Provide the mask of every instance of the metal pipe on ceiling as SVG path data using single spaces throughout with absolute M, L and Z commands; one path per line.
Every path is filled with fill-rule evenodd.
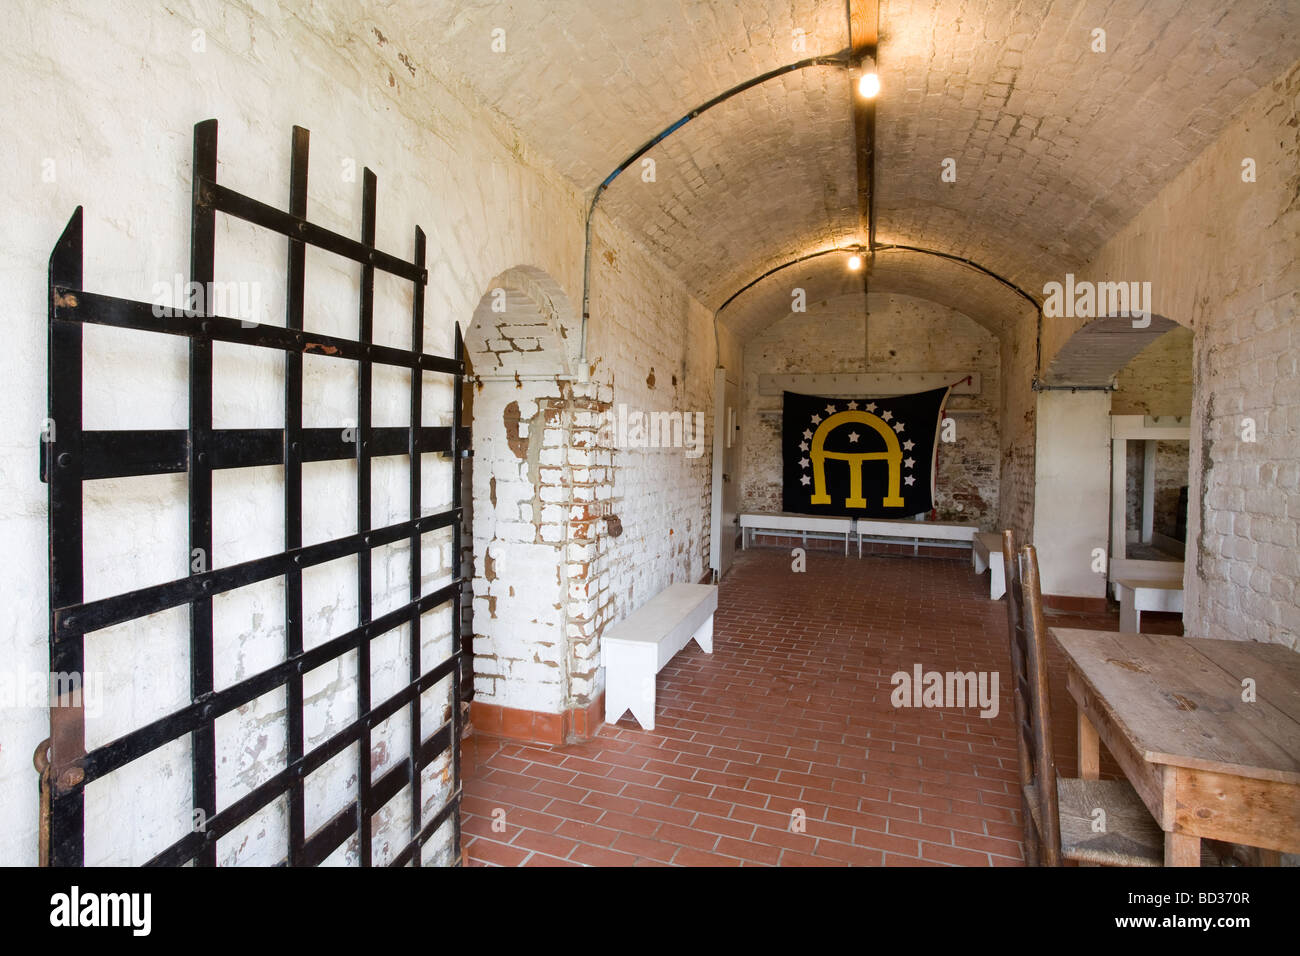
M 935 256 L 964 265 L 992 278 L 1027 300 L 1041 316 L 1041 305 L 1033 296 L 1009 280 L 975 261 L 953 254 L 927 248 L 902 244 L 885 244 L 876 246 L 875 252 L 904 251 Z M 862 247 L 849 246 L 822 250 L 791 259 L 768 270 L 729 296 L 715 312 L 715 316 L 723 311 L 731 302 L 763 280 L 782 270 L 799 263 L 834 253 L 859 254 L 863 251 Z
M 583 291 L 579 367 L 579 379 L 586 382 L 590 373 L 587 352 L 588 326 L 590 314 L 590 280 L 592 241 L 592 226 L 595 210 L 602 195 L 618 176 L 655 146 L 702 114 L 737 95 L 772 79 L 800 70 L 815 67 L 832 66 L 844 69 L 854 66 L 851 50 L 846 49 L 835 54 L 811 57 L 772 70 L 730 88 L 692 110 L 654 136 L 626 158 L 597 187 L 587 211 L 584 235 Z

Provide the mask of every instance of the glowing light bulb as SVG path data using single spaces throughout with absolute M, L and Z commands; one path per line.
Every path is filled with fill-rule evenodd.
M 852 271 L 857 271 L 861 269 L 862 265 L 862 259 L 860 255 L 854 254 L 848 259 L 848 268 Z
M 868 56 L 863 59 L 860 65 L 860 74 L 858 86 L 859 94 L 866 99 L 873 99 L 879 94 L 881 87 L 880 80 L 876 70 L 876 65 L 873 57 Z

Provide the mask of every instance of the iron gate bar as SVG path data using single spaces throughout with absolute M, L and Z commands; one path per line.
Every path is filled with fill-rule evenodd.
M 83 786 L 98 779 L 199 726 L 203 719 L 220 717 L 282 685 L 293 675 L 310 672 L 402 624 L 408 608 L 402 607 L 365 627 L 358 627 L 325 643 L 220 691 L 213 692 L 187 706 L 129 732 L 85 756 L 79 766 L 84 772 Z M 449 602 L 452 596 L 449 585 L 420 599 L 419 608 L 422 613 Z M 326 758 L 319 758 L 319 752 L 327 750 L 335 737 L 306 755 L 306 766 L 315 769 Z M 445 661 L 428 674 L 446 676 Z
M 367 725 L 387 719 L 411 698 L 428 689 L 455 669 L 450 658 L 415 685 L 401 691 L 362 721 L 356 722 L 293 764 L 280 771 L 208 821 L 207 834 L 191 833 L 149 861 L 146 865 L 176 865 L 190 858 L 200 842 L 209 839 L 213 842 L 284 793 L 294 780 L 300 782 L 353 743 L 358 743 Z M 312 853 L 323 851 L 317 862 L 330 854 L 358 828 L 358 801 L 353 800 L 310 837 L 304 845 L 314 847 Z M 426 740 L 420 749 L 418 757 L 420 770 L 447 749 L 451 739 L 451 726 L 449 721 Z M 381 779 L 387 788 L 389 775 L 401 778 L 392 792 L 400 790 L 401 782 L 410 771 L 409 758 L 389 769 Z M 348 820 L 349 825 L 339 840 L 332 842 L 325 835 L 340 832 L 339 817 Z M 448 801 L 444 809 L 458 804 L 458 799 Z
M 82 432 L 82 480 L 135 477 L 188 471 L 188 431 L 159 429 L 132 432 L 112 430 Z M 286 463 L 283 431 L 269 428 L 217 429 L 210 434 L 210 462 L 213 470 L 281 465 Z M 353 444 L 343 439 L 343 428 L 299 427 L 293 431 L 299 447 L 290 449 L 289 460 L 295 464 L 355 458 Z M 382 426 L 372 428 L 372 458 L 410 454 L 409 428 Z M 418 453 L 451 453 L 450 426 L 428 426 L 420 428 L 415 436 Z M 42 481 L 47 481 L 50 465 L 42 444 L 40 468 Z M 287 353 L 287 362 L 296 353 Z
M 394 857 L 393 867 L 405 866 L 408 861 L 413 862 L 419 859 L 415 854 L 416 848 L 422 846 L 446 821 L 450 816 L 454 808 L 452 803 L 447 803 L 420 829 L 416 838 Z M 453 831 L 453 846 L 455 850 L 455 865 L 459 865 L 461 860 L 460 851 L 461 834 L 460 827 L 456 826 Z M 460 751 L 458 746 L 455 751 Z
M 312 567 L 354 554 L 367 546 L 381 546 L 396 542 L 409 535 L 412 524 L 423 534 L 451 525 L 459 518 L 454 510 L 424 516 L 415 522 L 405 521 L 382 528 L 236 564 L 70 607 L 55 609 L 53 640 L 57 643 L 79 638 L 84 634 L 192 602 L 203 595 L 233 590 L 286 574 L 294 567 Z
M 212 473 L 208 458 L 209 435 L 212 429 L 212 341 L 208 334 L 212 323 L 200 321 L 200 334 L 189 338 L 189 492 L 190 556 L 200 555 L 203 571 L 212 563 Z M 212 121 L 196 125 L 193 149 L 193 196 L 190 281 L 207 291 L 215 279 L 215 211 L 200 204 L 200 185 L 204 177 L 215 180 L 217 168 L 217 125 Z M 213 691 L 213 620 L 211 596 L 201 593 L 190 601 L 190 658 L 192 699 L 202 698 Z M 202 813 L 204 821 L 216 814 L 215 723 L 210 719 L 191 733 L 193 807 L 196 814 Z M 195 863 L 216 866 L 216 840 L 204 841 Z M 207 309 L 209 296 L 205 295 L 203 304 Z
M 298 238 L 311 245 L 413 282 L 427 283 L 427 270 L 372 247 L 374 242 L 360 242 L 299 218 L 215 183 L 214 174 L 200 179 L 201 204 L 204 208 L 225 213 L 266 229 L 287 236 Z
M 284 466 L 284 550 L 290 552 L 302 546 L 302 495 L 303 429 L 302 423 L 303 371 L 302 353 L 287 350 L 284 356 L 284 400 L 285 422 L 280 451 Z M 304 326 L 306 245 L 299 240 L 289 236 L 286 275 L 286 329 L 302 333 Z M 307 209 L 309 137 L 305 129 L 294 126 L 291 145 L 289 213 L 305 221 Z M 303 652 L 302 610 L 302 571 L 294 566 L 285 573 L 285 660 L 294 659 Z M 302 757 L 304 725 L 301 711 L 303 706 L 302 673 L 295 668 L 286 685 L 288 764 L 293 767 Z M 290 866 L 302 865 L 305 838 L 305 799 L 303 778 L 294 775 L 289 788 L 289 832 L 287 861 Z
M 82 673 L 85 634 L 184 604 L 190 608 L 191 696 L 190 703 L 86 753 L 83 711 L 51 701 L 51 860 L 54 865 L 80 865 L 84 858 L 84 792 L 87 785 L 170 742 L 191 735 L 192 807 L 205 813 L 205 825 L 155 854 L 150 864 L 216 863 L 217 840 L 283 795 L 288 799 L 288 864 L 318 864 L 356 833 L 362 865 L 372 865 L 372 816 L 409 785 L 412 800 L 409 840 L 395 853 L 394 865 L 420 865 L 420 849 L 450 819 L 453 864 L 460 864 L 461 603 L 464 584 L 459 551 L 461 511 L 461 395 L 464 370 L 463 342 L 457 327 L 453 359 L 422 352 L 426 237 L 417 226 L 413 263 L 374 249 L 376 178 L 364 170 L 362 241 L 350 239 L 306 221 L 309 133 L 294 126 L 290 167 L 290 211 L 285 213 L 216 184 L 216 120 L 195 126 L 191 280 L 206 289 L 214 279 L 216 212 L 233 215 L 288 237 L 285 327 L 257 325 L 189 309 L 154 316 L 155 305 L 82 290 L 82 209 L 78 207 L 50 256 L 49 413 L 55 427 L 41 445 L 41 477 L 48 482 L 50 534 L 50 649 L 52 670 Z M 83 481 L 179 473 L 189 474 L 189 552 L 202 548 L 203 562 L 183 578 L 85 603 L 83 587 Z M 85 322 L 190 338 L 189 430 L 82 431 L 82 327 Z M 213 470 L 264 466 L 284 465 L 284 552 L 211 570 Z M 285 660 L 219 691 L 213 684 L 212 596 L 277 577 L 285 582 Z M 288 752 L 285 767 L 225 808 L 216 809 L 215 720 L 281 686 L 285 687 Z M 212 349 L 216 341 L 284 351 L 284 429 L 212 429 Z M 308 244 L 348 257 L 362 265 L 358 340 L 304 332 L 305 255 Z M 354 458 L 357 463 L 357 532 L 310 546 L 302 546 L 302 463 Z M 352 555 L 357 560 L 358 626 L 309 650 L 303 650 L 302 569 Z M 357 440 L 346 441 L 341 429 L 302 427 L 302 355 L 319 354 L 359 362 Z M 302 675 L 354 651 L 358 661 L 357 716 L 328 739 L 304 753 Z M 354 743 L 359 747 L 356 798 L 309 835 L 305 832 L 304 779 Z M 372 344 L 374 269 L 407 278 L 414 284 L 411 350 Z M 371 529 L 370 463 L 374 457 L 406 454 L 410 460 L 408 519 Z M 370 641 L 403 625 L 410 629 L 410 664 L 407 685 L 376 706 L 370 700 Z M 374 548 L 407 540 L 412 554 L 407 602 L 372 620 L 371 572 Z M 373 364 L 409 368 L 411 417 L 407 427 L 373 428 L 371 409 Z M 411 714 L 410 754 L 371 780 L 370 733 L 406 706 Z M 452 453 L 452 508 L 435 514 L 421 515 L 421 455 L 436 452 Z M 421 536 L 448 526 L 453 538 L 451 578 L 435 590 L 422 594 Z M 452 654 L 426 672 L 419 657 L 422 615 L 450 604 Z M 453 375 L 452 426 L 422 426 L 423 372 Z M 423 825 L 421 771 L 450 748 L 452 776 L 448 799 Z M 451 677 L 451 714 L 431 735 L 422 739 L 421 695 Z
M 417 445 L 422 423 L 422 381 L 416 381 L 424 372 L 412 369 L 408 414 L 409 436 L 408 517 L 418 516 L 422 510 L 422 461 Z M 412 775 L 412 807 L 423 807 L 419 755 L 422 728 L 420 695 L 416 695 L 411 705 L 409 719 L 410 759 L 415 771 Z M 414 603 L 421 593 L 422 561 L 420 534 L 413 530 L 409 542 L 410 551 L 408 597 Z M 416 682 L 421 671 L 421 616 L 413 607 L 410 622 L 409 681 Z M 414 283 L 411 323 L 411 350 L 417 352 L 423 351 L 423 283 Z M 426 237 L 421 228 L 416 226 L 413 262 L 423 269 L 426 253 Z M 421 813 L 411 813 L 410 829 L 411 839 L 417 841 L 420 831 Z M 420 855 L 413 852 L 411 859 L 412 865 L 418 868 L 423 864 Z M 459 685 L 452 692 L 453 710 L 458 709 Z M 453 406 L 459 408 L 459 394 L 453 397 Z M 453 563 L 453 578 L 459 577 L 458 567 Z M 453 511 L 457 503 L 453 495 Z M 452 432 L 457 425 L 453 420 Z
M 371 464 L 369 450 L 371 431 L 372 366 L 368 358 L 362 358 L 358 369 L 356 454 L 357 462 L 356 522 L 358 531 L 369 527 L 371 519 Z M 372 828 L 369 811 L 374 806 L 372 788 L 372 723 L 363 723 L 358 757 L 359 851 L 361 859 L 370 860 L 372 856 Z M 362 265 L 358 323 L 358 341 L 368 347 L 372 339 L 374 272 L 372 255 Z M 370 623 L 372 610 L 372 576 L 373 550 L 368 548 L 357 555 L 358 624 L 364 627 Z M 363 174 L 362 234 L 365 247 L 373 247 L 375 236 L 376 192 L 374 174 L 367 168 Z M 364 640 L 357 649 L 357 713 L 366 713 L 370 708 L 370 640 Z
M 453 421 L 451 431 L 453 471 L 453 486 L 452 509 L 458 517 L 452 526 L 452 544 L 451 553 L 453 578 L 464 584 L 465 580 L 461 573 L 461 534 L 462 490 L 461 475 L 462 449 L 460 444 L 462 404 L 462 376 L 455 379 L 452 407 Z M 451 718 L 456 745 L 452 747 L 453 781 L 461 781 L 461 755 L 459 743 L 462 736 L 462 720 L 461 701 L 463 677 L 461 636 L 463 587 L 455 591 L 453 609 L 452 650 L 451 657 L 455 664 L 455 675 Z M 459 324 L 454 324 L 454 360 L 464 368 L 464 343 Z M 461 861 L 461 832 L 458 825 L 452 835 L 455 860 Z
M 82 396 L 82 326 L 55 321 L 57 297 L 51 294 L 48 333 L 47 374 L 49 383 L 48 412 L 55 432 L 40 444 L 54 462 L 47 489 L 49 538 L 50 662 L 52 672 L 79 674 L 84 672 L 84 646 L 82 640 L 54 643 L 54 608 L 79 605 L 84 598 L 83 575 Z M 83 855 L 83 795 L 79 785 L 83 772 L 77 764 L 84 753 L 84 710 L 52 705 L 50 748 L 50 864 L 56 866 L 81 863 Z M 49 285 L 79 288 L 83 283 L 82 208 L 78 206 L 56 244 L 50 260 Z M 53 834 L 63 834 L 63 840 L 54 841 Z M 58 797 L 62 786 L 66 795 Z
M 318 333 L 309 333 L 186 309 L 175 308 L 56 286 L 55 313 L 58 319 L 189 337 L 194 340 L 220 341 L 233 344 L 274 348 L 342 359 L 365 360 L 406 368 L 421 368 L 426 371 L 463 374 L 452 359 Z

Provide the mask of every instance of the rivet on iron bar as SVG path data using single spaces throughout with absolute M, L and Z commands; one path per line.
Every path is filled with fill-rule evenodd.
M 85 773 L 83 769 L 79 767 L 73 767 L 63 772 L 59 779 L 59 783 L 60 787 L 66 790 L 74 788 L 83 782 L 85 777 Z

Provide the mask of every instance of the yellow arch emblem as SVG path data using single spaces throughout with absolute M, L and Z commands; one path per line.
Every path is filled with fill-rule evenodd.
M 891 427 L 878 416 L 864 411 L 850 410 L 834 414 L 821 423 L 814 434 L 810 453 L 814 474 L 814 493 L 811 498 L 811 504 L 831 504 L 833 499 L 826 491 L 825 459 L 848 461 L 850 472 L 850 492 L 844 503 L 848 508 L 866 508 L 867 502 L 862 496 L 862 467 L 866 460 L 886 460 L 888 467 L 888 493 L 882 501 L 883 507 L 901 507 L 905 504 L 900 492 L 902 453 L 897 436 Z M 824 451 L 824 443 L 830 432 L 839 426 L 851 422 L 861 423 L 874 429 L 885 441 L 886 451 L 857 453 Z

